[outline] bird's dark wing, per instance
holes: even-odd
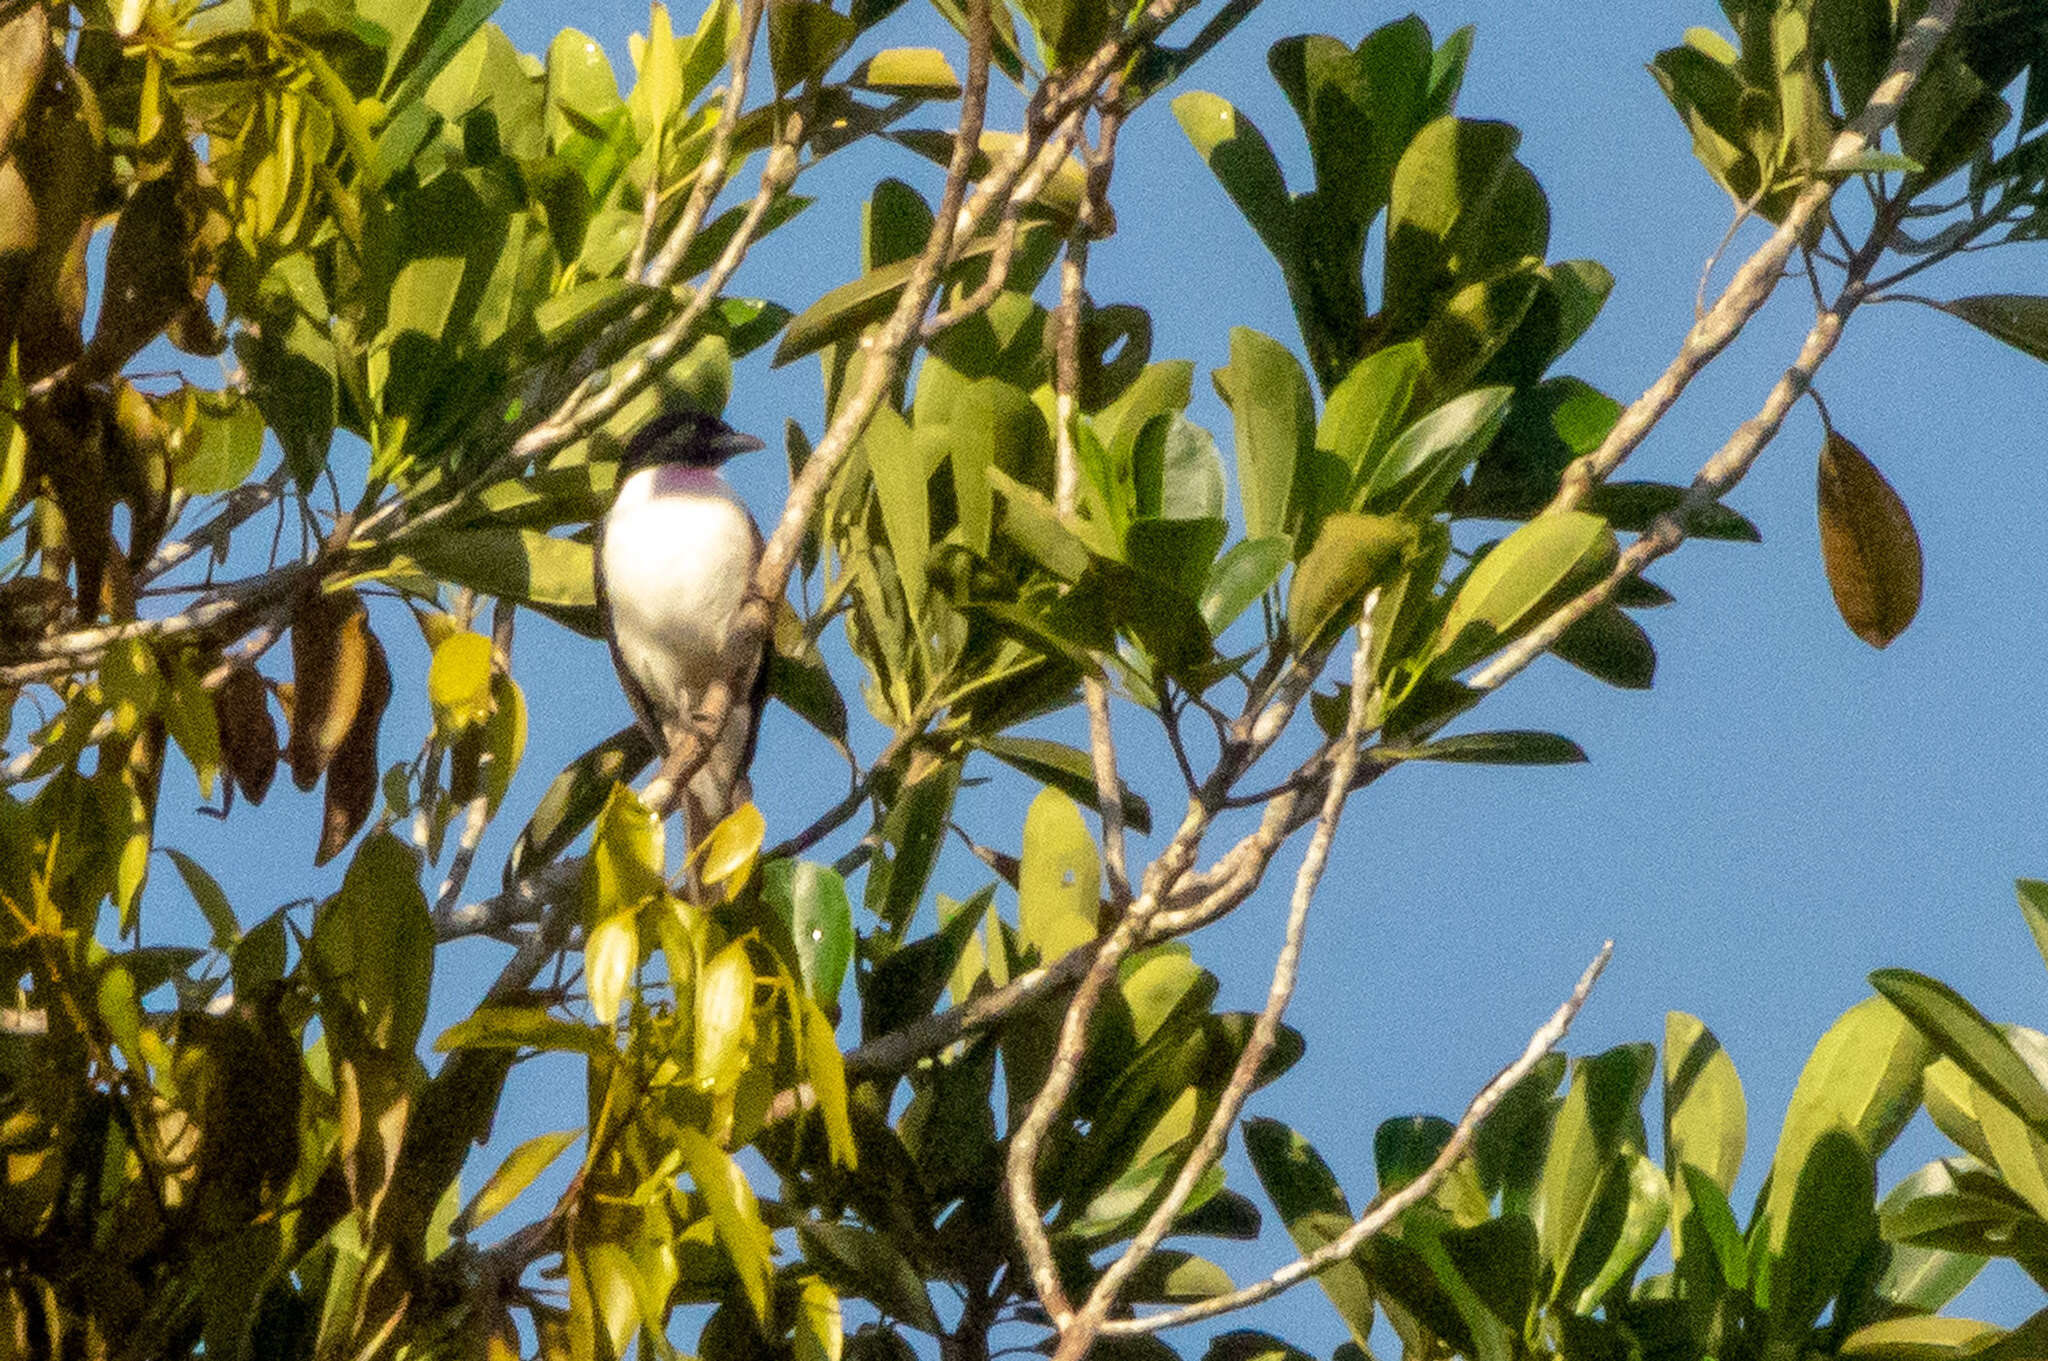
[[[774,628],[772,620],[755,665],[755,673],[748,700],[749,707],[748,728],[741,765],[742,774],[750,769],[755,756],[761,722],[768,695],[770,672],[774,656],[773,640]],[[758,567],[764,548],[764,542],[758,526],[749,514],[748,520],[753,539],[753,561]]]

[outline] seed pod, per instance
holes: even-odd
[[[381,719],[391,694],[391,676],[383,648],[366,626],[361,627],[364,651],[364,679],[354,717],[326,772],[327,784],[322,830],[315,865],[325,864],[344,848],[366,821],[377,794],[379,772],[377,742]]]
[[[234,667],[213,694],[223,766],[248,802],[260,805],[274,777],[280,753],[277,730],[268,708],[268,690],[261,676],[249,667]]]
[[[313,597],[301,607],[292,628],[295,693],[286,752],[297,788],[310,792],[350,732],[364,697],[371,643],[364,606],[353,591]]]

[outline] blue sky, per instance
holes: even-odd
[[[1603,938],[1616,940],[1616,959],[1569,1043],[1574,1053],[1660,1037],[1668,1008],[1699,1014],[1733,1055],[1750,1097],[1752,1140],[1738,1207],[1759,1182],[1806,1051],[1879,966],[1909,965],[1953,982],[1995,1019],[2048,1024],[2040,964],[2011,900],[2013,877],[2048,874],[2037,771],[2048,737],[2039,684],[2045,644],[2048,375],[2038,363],[1923,307],[1868,308],[1820,379],[1837,426],[1877,463],[1913,510],[1926,550],[1926,601],[1914,627],[1880,655],[1838,620],[1819,564],[1813,497],[1819,422],[1804,404],[1731,502],[1762,527],[1763,545],[1690,544],[1651,573],[1679,602],[1643,618],[1661,656],[1655,690],[1622,693],[1545,659],[1461,726],[1552,728],[1580,741],[1592,763],[1547,771],[1408,766],[1353,803],[1331,865],[1291,1022],[1309,1036],[1309,1056],[1251,1112],[1285,1117],[1314,1140],[1361,1203],[1372,1191],[1370,1131],[1381,1118],[1424,1111],[1453,1115],[1556,1004]],[[1598,258],[1617,278],[1606,312],[1560,367],[1626,402],[1663,367],[1690,321],[1700,267],[1728,224],[1730,203],[1697,165],[1644,63],[1692,24],[1719,24],[1713,5],[1446,4],[1422,11],[1439,37],[1468,21],[1479,27],[1460,112],[1515,122],[1552,205],[1552,258]],[[1143,304],[1155,318],[1154,354],[1221,366],[1231,325],[1254,326],[1299,347],[1277,271],[1186,144],[1161,98],[1125,131],[1114,195],[1121,232],[1093,253],[1094,297]],[[526,766],[476,876],[487,887],[520,818],[564,761],[629,718],[601,645],[524,623],[515,665],[536,718]],[[1642,448],[1625,475],[1681,482],[1758,403],[1811,320],[1805,284],[1795,279]],[[750,259],[733,290],[799,306],[857,271],[860,190],[885,173],[918,180],[926,168],[891,148],[838,158],[803,188],[822,201]],[[317,810],[281,785],[268,805],[217,825],[166,817],[165,840],[194,849],[224,880],[245,920],[327,882],[306,872]],[[1306,153],[1262,58],[1277,37],[1321,30],[1353,41],[1402,10],[1270,0],[1184,82],[1225,95],[1260,123],[1301,188]],[[754,779],[774,840],[841,793],[840,773],[790,714],[771,710]],[[1284,855],[1260,895],[1194,946],[1235,1006],[1256,1007],[1267,978],[1244,963],[1271,957],[1295,860]],[[822,393],[813,361],[770,372],[763,354],[741,364],[728,419],[773,441],[787,416],[819,434]],[[520,48],[538,52],[571,16],[627,70],[625,36],[648,20],[638,4],[513,2],[498,17]],[[393,613],[378,622],[400,680],[384,760],[400,759],[427,721],[416,635]],[[1926,293],[2026,291],[2037,259],[2016,248],[1919,281]],[[528,1073],[501,1123],[496,1147],[576,1119],[578,1099]],[[469,942],[442,962],[431,1031],[457,1018],[498,960],[498,947]],[[1250,1319],[1326,1355],[1343,1331],[1311,1290]],[[1127,710],[1127,778],[1169,810],[1178,780]],[[2012,1272],[1965,1297],[1980,1315],[2011,1324],[2040,1305],[2039,1293]],[[1027,793],[1013,785],[975,797],[987,838],[1014,847]],[[779,458],[735,470],[760,519],[774,515],[785,487]],[[885,26],[893,44],[959,43],[914,4]],[[1882,1172],[1886,1186],[1942,1147],[1922,1121]],[[1229,416],[1200,381],[1192,416],[1228,440]],[[944,889],[963,897],[983,880],[950,861]],[[153,901],[179,895],[160,870]]]

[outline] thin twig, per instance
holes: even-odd
[[[1613,943],[1608,940],[1594,957],[1568,998],[1532,1036],[1522,1055],[1488,1082],[1474,1098],[1436,1159],[1413,1181],[1377,1203],[1335,1239],[1250,1286],[1160,1314],[1105,1322],[1099,1332],[1104,1336],[1123,1336],[1157,1332],[1240,1310],[1270,1298],[1350,1257],[1362,1243],[1396,1222],[1410,1208],[1427,1198],[1467,1153],[1479,1127],[1498,1105],[1565,1037],[1612,955]]]
[[[738,36],[729,67],[731,74],[724,105],[704,161],[700,164],[681,218],[641,277],[642,282],[654,287],[666,285],[701,229],[712,202],[724,184],[733,141],[747,87],[749,70],[765,5],[764,0],[743,0],[740,10]],[[628,278],[639,272],[637,262],[627,269]],[[658,182],[658,165],[650,179]]]

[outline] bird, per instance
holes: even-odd
[[[757,523],[720,469],[732,457],[765,447],[762,441],[695,407],[671,406],[633,433],[621,455],[613,501],[598,523],[594,555],[596,596],[613,664],[638,722],[663,753],[684,741],[708,689],[718,680],[739,675],[745,659],[729,655],[731,636],[764,546]],[[693,849],[730,809],[752,801],[747,772],[753,758],[768,676],[765,638],[754,661],[751,693],[736,699],[710,754],[684,790],[685,839]]]

